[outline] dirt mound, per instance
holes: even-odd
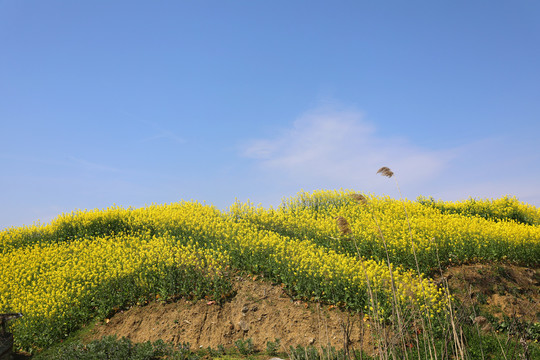
[[[482,312],[490,314],[500,319],[505,316],[529,322],[540,322],[540,269],[535,269],[510,265],[496,264],[475,264],[449,268],[445,271],[444,275],[448,280],[451,293],[466,306],[476,305]]]
[[[265,350],[268,341],[281,340],[282,351],[293,345],[334,346],[339,349],[344,345],[344,326],[350,325],[350,345],[356,349],[373,350],[366,322],[357,314],[353,315],[331,306],[294,301],[286,294],[281,286],[273,284],[264,279],[244,278],[238,277],[235,284],[236,296],[221,306],[203,299],[197,302],[182,300],[166,304],[154,302],[142,307],[135,307],[119,313],[94,328],[86,340],[98,339],[107,335],[125,336],[135,342],[163,340],[175,344],[190,342],[192,349],[209,346],[216,350],[217,345],[232,346],[236,340],[251,338],[257,350]],[[484,313],[488,313],[500,318],[504,315],[531,322],[540,322],[540,270],[499,264],[480,265],[476,264],[449,268],[443,274],[448,280],[453,295],[465,306],[475,305]]]
[[[236,295],[228,302],[220,306],[206,300],[195,302],[183,300],[166,304],[154,302],[142,307],[135,307],[119,313],[95,327],[86,340],[97,339],[107,335],[125,336],[135,342],[154,341],[159,339],[176,344],[189,341],[192,348],[209,347],[216,349],[219,344],[229,348],[237,340],[251,338],[256,350],[265,350],[267,342],[279,338],[283,347],[280,351],[292,346],[301,345],[326,346],[330,344],[338,349],[344,346],[344,332],[343,327],[350,323],[350,345],[355,348],[369,348],[367,331],[364,320],[358,315],[351,315],[332,306],[306,303],[292,300],[280,286],[272,284],[265,280],[256,280],[237,277],[236,288]]]

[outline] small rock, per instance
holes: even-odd
[[[240,320],[238,323],[238,325],[239,329],[245,331],[245,332],[249,331],[249,324],[243,320]]]
[[[250,310],[249,309],[247,305],[244,305],[241,311],[243,312],[241,313],[246,313]]]
[[[315,343],[315,339],[314,338],[310,338],[308,342],[309,345],[313,345]]]

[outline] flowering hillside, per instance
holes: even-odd
[[[447,209],[459,209],[461,205],[452,203],[399,201],[387,197],[367,196],[345,191],[318,191],[313,193],[301,193],[275,209],[237,203],[226,212],[195,202],[186,202],[135,209],[112,208],[63,214],[47,225],[8,229],[0,232],[0,312],[21,312],[25,316],[13,323],[16,345],[21,348],[35,351],[49,346],[94,318],[103,318],[119,309],[155,299],[166,301],[182,296],[196,298],[205,297],[220,302],[230,297],[232,274],[239,272],[261,274],[283,284],[292,295],[309,300],[326,302],[358,311],[372,312],[382,319],[388,318],[400,308],[403,313],[415,312],[428,318],[444,313],[449,297],[426,276],[440,265],[495,261],[538,266],[540,261],[540,229],[531,206],[517,204],[508,219],[504,214],[505,201],[484,202],[482,214]],[[515,219],[520,210],[530,223]]]

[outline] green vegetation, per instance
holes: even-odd
[[[223,360],[266,359],[262,353],[249,348],[250,339],[237,341],[236,349],[232,348],[227,352],[215,350],[210,348],[198,351],[190,350],[190,343],[182,343],[175,347],[160,340],[136,344],[125,338],[118,339],[112,335],[86,344],[81,341],[77,341],[62,345],[34,357],[35,360],[67,360],[71,359],[86,360],[156,360],[160,359],[175,360],[187,360],[214,359]],[[499,359],[501,346],[505,345],[509,358],[514,358],[520,351],[519,344],[508,342],[502,335],[491,335],[475,336],[475,329],[469,326],[464,328],[464,336],[471,341],[467,345],[467,359],[473,360],[488,359]],[[282,353],[272,352],[272,356],[278,355],[294,360],[374,360],[378,358],[371,356],[362,351],[352,349],[349,351],[332,347],[320,347],[310,346],[304,347],[299,345],[295,347],[290,346],[288,350]],[[529,359],[537,359],[540,355],[540,346],[532,343],[528,348]],[[407,354],[408,358],[412,360],[429,358],[429,354],[425,353],[421,345],[420,351]],[[271,348],[280,341],[267,343],[267,348]],[[405,354],[397,352],[398,359],[405,358]],[[443,349],[444,345],[440,340],[438,344]]]
[[[379,356],[414,357],[477,359],[478,348],[484,359],[492,351],[500,351],[501,347],[489,346],[497,337],[479,336],[470,322],[457,319],[454,313],[457,305],[444,282],[437,287],[427,276],[451,264],[486,262],[502,262],[536,267],[540,265],[540,231],[538,209],[507,197],[498,200],[451,203],[422,198],[415,202],[357,194],[347,191],[317,191],[286,200],[276,209],[236,203],[226,213],[198,203],[188,202],[135,209],[114,208],[62,215],[47,225],[8,229],[0,232],[0,312],[23,312],[25,316],[11,325],[17,348],[38,354],[94,319],[104,318],[121,309],[153,300],[170,301],[182,296],[195,299],[205,297],[222,303],[230,296],[232,275],[238,272],[261,274],[283,285],[294,297],[331,304],[368,315],[374,329],[373,342],[379,346]],[[109,353],[126,358],[188,356],[186,348],[176,349],[177,355],[164,343],[134,345],[124,339],[108,338],[92,344],[73,344],[60,351],[76,353]],[[326,350],[326,356],[317,349],[289,349],[289,357],[300,360],[339,359],[345,356],[369,358],[366,354]],[[256,352],[250,339],[236,341],[235,346],[241,355],[250,356]],[[267,343],[267,354],[277,354],[279,342]],[[528,342],[537,340],[538,329],[529,326]],[[396,342],[388,342],[389,334],[399,334]],[[466,337],[457,336],[458,326]]]
[[[58,347],[41,355],[35,356],[35,360],[66,360],[70,359],[87,360],[105,360],[109,359],[120,360],[156,360],[160,359],[181,360],[197,360],[201,357],[190,350],[190,345],[184,343],[176,347],[159,340],[155,342],[148,342],[136,344],[125,338],[118,339],[114,336],[110,336],[85,344],[79,341],[71,343],[67,345]]]
[[[468,200],[455,202],[445,202],[441,200],[436,200],[432,197],[421,197],[417,197],[417,202],[423,205],[437,209],[445,214],[455,214],[467,216],[477,216],[488,220],[497,221],[513,221],[524,224],[531,225],[540,225],[540,210],[534,206],[521,202],[517,198],[506,196],[499,199],[479,199],[469,198]]]

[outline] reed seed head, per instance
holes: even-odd
[[[377,172],[378,175],[379,173],[383,176],[390,178],[395,174],[387,167],[381,167]]]
[[[339,216],[335,218],[336,220],[337,225],[340,232],[343,235],[351,234],[353,232],[352,231],[349,224],[345,218],[340,216]]]
[[[348,195],[355,200],[358,204],[363,205],[367,205],[367,199],[364,195],[355,193]]]

